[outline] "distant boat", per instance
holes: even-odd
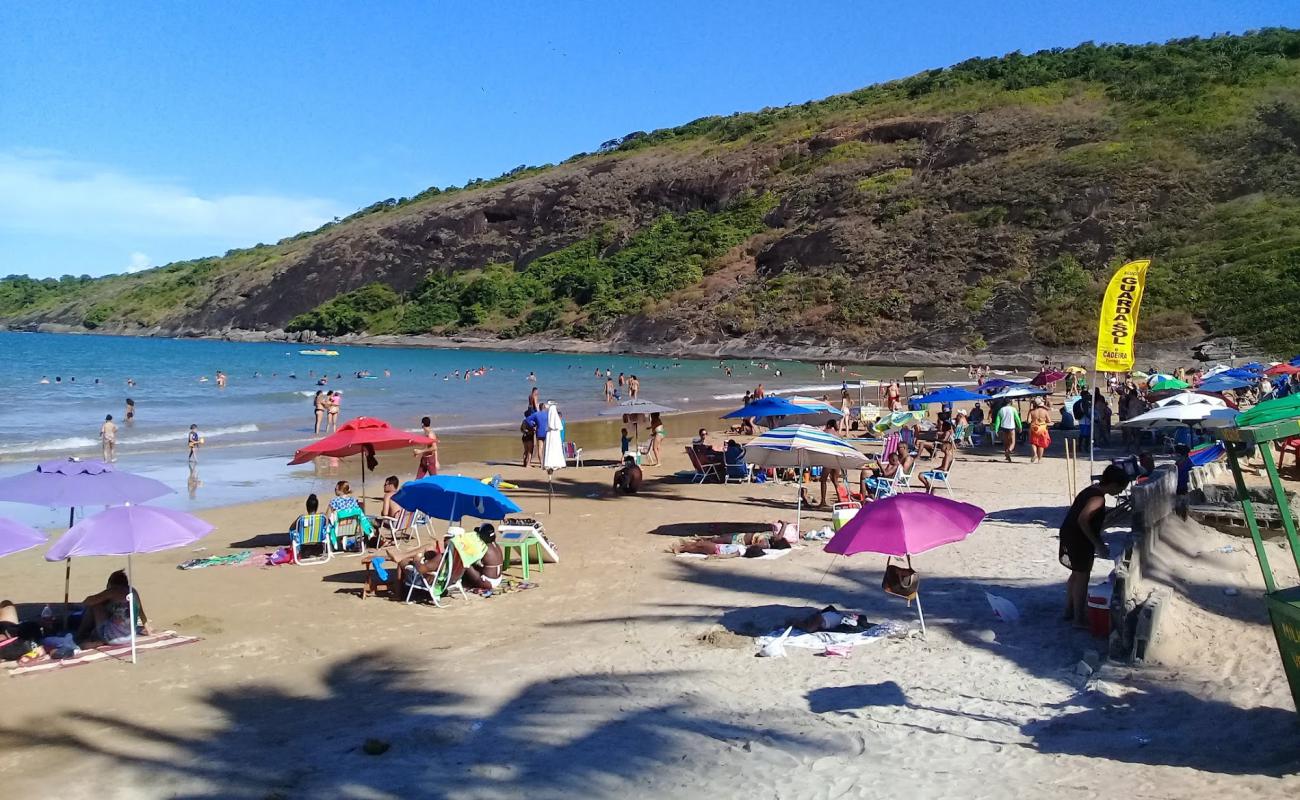
[[[300,355],[309,356],[337,356],[339,355],[338,351],[325,349],[306,350],[302,350],[298,351]]]

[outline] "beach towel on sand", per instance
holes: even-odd
[[[80,651],[76,656],[60,660],[47,657],[21,665],[14,662],[6,664],[8,675],[15,676],[57,670],[107,660],[129,661],[131,648],[129,644],[107,645],[93,649]],[[141,651],[163,649],[201,641],[198,637],[183,636],[173,631],[164,631],[158,634],[136,637],[136,650]]]
[[[795,630],[785,637],[783,644],[787,647],[797,647],[822,650],[828,646],[845,646],[850,647],[870,643],[888,638],[906,636],[909,630],[907,625],[896,621],[888,621],[873,626],[863,631],[855,632],[822,631],[809,633]],[[764,636],[758,638],[756,642],[760,648],[773,641],[780,639],[787,629],[782,627]]]

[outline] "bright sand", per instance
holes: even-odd
[[[879,591],[884,557],[833,558],[813,544],[779,560],[692,560],[664,553],[677,534],[708,531],[711,524],[792,519],[791,485],[691,485],[671,476],[687,465],[680,440],[668,440],[666,466],[648,469],[649,485],[638,498],[608,496],[613,450],[587,452],[594,465],[557,472],[554,513],[546,514],[546,476],[538,469],[467,463],[460,470],[480,477],[501,472],[526,512],[544,521],[563,558],[535,576],[535,589],[434,607],[358,598],[361,563],[346,556],[318,566],[225,566],[185,572],[175,566],[188,558],[280,544],[301,503],[295,498],[200,512],[218,528],[198,546],[135,558],[135,577],[154,625],[204,637],[198,644],[143,655],[138,665],[108,663],[0,680],[4,797],[779,797],[1294,797],[1300,736],[1263,605],[1259,572],[1249,551],[1215,552],[1221,545],[1246,543],[1192,524],[1179,531],[1161,571],[1176,593],[1165,621],[1179,637],[1157,653],[1163,664],[1106,666],[1087,684],[1074,671],[1084,652],[1103,645],[1060,621],[1065,573],[1056,562],[1056,531],[1066,500],[1063,462],[999,464],[991,452],[962,453],[954,471],[957,498],[984,505],[991,515],[970,540],[917,557],[930,637],[867,644],[843,659],[792,649],[787,659],[756,659],[752,636],[830,603],[864,612],[871,621],[915,619],[903,602]],[[44,563],[39,549],[0,560],[0,594],[36,609],[60,599],[63,568]],[[95,592],[118,560],[82,558],[73,565],[72,596]],[[1018,625],[994,620],[983,592],[1010,598],[1025,616]],[[381,756],[362,751],[368,738],[390,746]],[[826,524],[826,512],[812,512],[805,529]],[[1276,549],[1275,566],[1291,561]]]

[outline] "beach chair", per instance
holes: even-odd
[[[743,458],[738,462],[728,462],[724,453],[723,475],[724,479],[724,483],[747,483],[752,481],[752,471],[750,466],[744,462]]]
[[[886,461],[889,454],[896,450],[900,437],[899,432],[894,432],[889,434],[884,438],[881,452],[879,458],[882,463]]]
[[[567,440],[564,444],[564,453],[566,461],[574,462],[575,466],[582,467],[582,456],[583,450],[574,443]]]
[[[407,565],[402,581],[407,587],[405,602],[411,604],[416,591],[427,592],[435,606],[441,608],[443,595],[449,595],[457,591],[462,599],[468,599],[468,595],[459,581],[451,581],[454,564],[455,547],[449,541],[439,559],[431,577],[418,570],[414,565]]]
[[[885,478],[867,478],[867,489],[873,492],[874,499],[881,499],[907,491],[911,483],[912,473],[904,471],[900,469],[893,479]]]
[[[418,547],[421,543],[420,533],[416,512],[403,510],[395,517],[379,516],[375,518],[378,524],[376,529],[377,541],[381,547],[384,543],[385,533],[392,544],[396,545],[398,537],[402,537],[409,541],[413,539]]]
[[[340,518],[335,524],[333,538],[340,554],[353,555],[363,555],[366,549],[364,536],[361,529],[359,518],[354,516]]]
[[[290,553],[292,563],[299,565],[321,563],[327,562],[331,559],[333,550],[330,539],[330,527],[326,515],[318,514],[304,514],[297,519],[290,531]],[[301,556],[300,548],[305,545],[321,545],[322,555],[315,557],[305,558]]]
[[[951,469],[947,470],[928,470],[921,473],[922,477],[930,481],[932,486],[942,485],[952,499],[954,495],[949,481]]]
[[[700,454],[691,446],[685,447],[690,462],[694,471],[692,478],[692,483],[704,483],[710,476],[722,483],[722,478],[719,473],[718,469],[720,465],[715,463],[705,463],[701,458]]]

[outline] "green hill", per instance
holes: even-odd
[[[42,281],[13,277],[0,281],[0,320],[18,328],[52,323],[127,333],[202,334],[233,330],[472,335],[506,338],[563,336],[590,340],[598,346],[696,349],[800,345],[857,354],[904,349],[970,353],[1077,348],[1092,341],[1100,293],[1113,266],[1133,257],[1154,258],[1140,341],[1184,344],[1211,334],[1242,337],[1269,353],[1291,356],[1300,346],[1300,31],[1272,29],[1247,34],[1146,45],[1094,45],[976,60],[800,105],[697,120],[676,128],[630,134],[558,165],[522,167],[493,180],[378,203],[346,219],[280,242],[129,275]]]

